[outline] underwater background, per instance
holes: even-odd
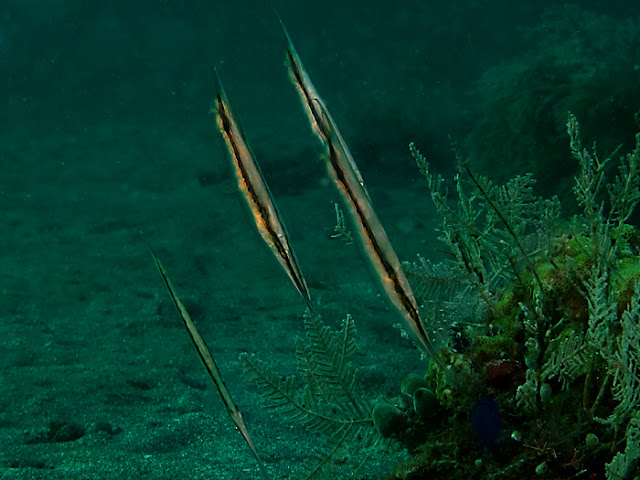
[[[379,215],[402,260],[442,258],[435,211],[407,146],[413,140],[437,172],[450,177],[456,170],[448,136],[455,138],[478,170],[499,180],[532,170],[542,194],[558,194],[567,213],[577,208],[564,197],[575,174],[564,128],[568,109],[580,119],[585,139],[596,139],[605,151],[633,145],[634,115],[639,109],[640,27],[636,2],[581,1],[570,5],[551,1],[275,2],[3,0],[0,10],[0,479],[252,478],[256,465],[202,368],[149,255],[147,243],[153,246],[215,355],[223,375],[274,478],[290,478],[315,446],[318,437],[262,408],[262,399],[243,370],[239,353],[256,354],[284,375],[295,372],[295,337],[303,334],[303,304],[258,236],[237,191],[233,171],[210,110],[215,94],[215,65],[284,218],[313,298],[327,323],[335,326],[350,313],[358,326],[359,389],[370,399],[394,396],[404,374],[426,369],[418,351],[393,328],[398,316],[382,298],[358,247],[333,239],[337,194],[326,177],[321,149],[311,133],[283,65],[285,42],[274,8],[285,23],[301,58],[351,147]],[[383,479],[395,459],[391,456],[371,458],[358,478]]]

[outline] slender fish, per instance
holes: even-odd
[[[287,233],[270,192],[258,165],[245,140],[236,121],[231,112],[227,98],[216,73],[217,85],[216,106],[217,122],[231,156],[237,178],[238,186],[246,201],[258,231],[275,256],[305,302],[308,308],[312,310],[309,290],[289,241]]]
[[[279,19],[287,41],[288,47],[286,52],[288,69],[291,80],[298,92],[303,106],[306,112],[314,132],[317,135],[321,142],[326,144],[330,135],[334,136],[336,142],[343,146],[345,159],[349,164],[366,195],[368,196],[365,185],[357,165],[346,145],[346,144],[338,128],[314,86],[309,76],[303,66],[299,56],[296,51],[291,39],[282,21]]]
[[[256,460],[262,475],[267,480],[270,478],[254,444],[244,420],[223,380],[214,358],[209,348],[191,318],[183,303],[178,296],[168,275],[164,267],[149,245],[149,250],[156,265],[173,301],[180,315],[202,363],[216,387],[226,408],[227,412],[232,419],[254,456]]]
[[[330,174],[348,206],[366,252],[378,276],[388,298],[402,316],[422,346],[441,368],[445,367],[434,345],[425,330],[414,294],[393,247],[373,207],[358,168],[341,134],[305,70],[285,28],[285,33],[288,42],[287,57],[291,80],[295,85],[314,131],[328,149],[327,166]]]

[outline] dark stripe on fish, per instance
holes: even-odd
[[[312,83],[302,64],[289,35],[282,25],[288,42],[287,57],[291,79],[299,93],[304,107],[308,114],[312,128],[329,150],[328,165],[331,175],[346,199],[350,211],[357,225],[367,254],[376,272],[389,299],[403,317],[422,345],[443,369],[444,365],[424,328],[414,295],[391,243],[374,210],[359,170],[343,138]]]
[[[258,165],[249,148],[232,114],[224,92],[218,79],[218,92],[216,98],[218,124],[234,163],[238,185],[248,205],[259,233],[274,254],[308,307],[312,309],[309,290],[289,241],[284,225],[280,218],[277,208]]]

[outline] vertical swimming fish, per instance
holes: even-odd
[[[262,475],[267,480],[270,478],[253,442],[243,418],[223,380],[214,358],[209,348],[191,318],[183,303],[178,296],[168,275],[162,264],[149,245],[149,250],[156,265],[173,301],[180,315],[202,363],[216,387],[219,393],[229,415],[252,452],[256,460]]]
[[[346,145],[344,140],[337,126],[330,115],[323,101],[316,90],[309,76],[303,66],[299,56],[296,51],[291,39],[282,21],[278,16],[289,47],[286,52],[288,69],[291,80],[298,92],[303,106],[306,112],[314,132],[323,144],[328,141],[328,135],[332,132],[337,142],[345,147],[344,150],[345,159],[349,164],[356,177],[368,197],[364,182],[356,163]]]
[[[236,121],[231,112],[227,98],[216,72],[217,87],[216,104],[217,122],[231,156],[239,188],[249,208],[258,231],[275,256],[305,302],[308,308],[312,310],[309,290],[289,241],[287,233],[270,192],[257,163]]]
[[[283,25],[288,44],[287,57],[291,80],[296,88],[314,131],[328,149],[327,166],[330,174],[348,206],[368,257],[374,268],[388,298],[399,312],[421,345],[441,368],[445,367],[435,347],[425,330],[414,294],[393,247],[373,207],[360,172],[341,134],[306,72],[287,32]]]

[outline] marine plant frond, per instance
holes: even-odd
[[[594,272],[591,278],[585,282],[589,316],[587,334],[587,338],[588,342],[596,347],[599,354],[605,358],[610,358],[613,353],[614,346],[613,341],[615,333],[615,325],[618,321],[617,312],[617,306],[614,295],[611,289],[608,280],[607,272],[599,272],[594,267]]]
[[[536,182],[530,174],[515,177],[503,185],[494,184],[491,180],[472,171],[466,159],[454,144],[454,149],[459,165],[459,173],[455,179],[455,198],[448,199],[448,191],[443,185],[442,178],[431,173],[425,158],[412,143],[410,150],[421,172],[426,176],[432,199],[441,219],[443,234],[442,238],[449,247],[460,270],[466,274],[468,280],[488,307],[494,309],[494,294],[503,286],[515,281],[522,284],[521,274],[527,270],[541,284],[536,270],[533,266],[534,256],[551,255],[553,249],[551,239],[555,233],[559,222],[560,206],[557,198],[546,200],[535,195],[533,188]]]
[[[634,411],[637,411],[640,406],[640,286],[637,285],[635,293],[627,309],[623,314],[620,324],[622,330],[616,342],[616,351],[610,363],[610,367],[614,372],[612,389],[613,397],[618,402],[607,422],[620,426]]]
[[[331,425],[332,419],[324,414],[323,410],[310,408],[305,404],[300,383],[294,375],[288,376],[283,379],[278,373],[273,371],[266,362],[258,360],[248,355],[244,354],[240,357],[244,360],[246,373],[255,381],[264,399],[266,408],[276,409],[284,415],[304,424],[313,424],[316,428],[320,428],[324,425]]]
[[[485,205],[488,215],[495,215],[499,221],[494,223],[501,223],[510,238],[510,242],[520,254],[539,287],[543,286],[536,270],[533,266],[533,262],[522,241],[527,226],[525,217],[509,215],[510,211],[514,213],[525,206],[535,211],[535,205],[537,198],[531,194],[531,186],[534,181],[531,175],[517,177],[510,182],[514,186],[519,186],[519,195],[511,197],[510,202],[504,202],[505,198],[497,195],[491,182],[477,175],[472,171],[466,158],[454,142],[453,149],[458,161],[460,170],[468,175],[470,182],[475,188]],[[505,192],[505,190],[498,188],[498,192]],[[513,259],[509,259],[510,264]]]
[[[636,134],[635,138],[636,142],[634,150],[621,158],[618,169],[618,173],[613,181],[608,187],[610,203],[610,208],[607,223],[611,228],[612,247],[608,253],[606,262],[611,263],[613,258],[618,252],[618,250],[623,242],[621,241],[627,226],[626,223],[629,219],[640,201],[640,134]]]
[[[424,317],[429,319],[428,326],[436,343],[445,345],[450,339],[452,327],[463,324],[467,325],[472,324],[477,326],[477,314],[480,309],[478,296],[465,280],[464,276],[454,261],[445,261],[434,263],[418,255],[418,260],[414,262],[403,262],[403,268],[410,281]],[[456,320],[452,325],[452,318]]]
[[[330,238],[342,239],[347,245],[351,245],[355,242],[353,236],[346,223],[343,210],[339,207],[338,203],[334,203],[334,207],[336,216],[336,224],[334,227],[334,233]]]
[[[640,134],[636,134],[634,150],[621,158],[618,167],[618,172],[613,181],[607,184],[606,177],[606,166],[617,153],[620,147],[616,148],[613,153],[601,161],[594,145],[591,152],[582,146],[578,121],[573,114],[569,114],[567,125],[572,155],[578,160],[580,170],[575,179],[574,193],[588,223],[593,246],[592,253],[594,263],[598,263],[605,270],[611,266],[612,259],[616,256],[620,242],[616,241],[622,236],[626,223],[640,201]],[[609,199],[607,212],[602,198],[606,187]],[[612,244],[608,237],[615,240]]]
[[[634,150],[621,158],[618,169],[618,174],[611,185],[608,186],[610,202],[610,212],[609,217],[616,227],[622,225],[627,221],[638,204],[640,197],[640,134],[636,134],[635,138],[636,142]]]
[[[305,316],[306,342],[299,339],[297,349],[299,370],[303,378],[307,379],[307,388],[315,398],[320,397],[335,404],[341,409],[348,408],[351,414],[360,415],[365,415],[365,406],[359,398],[353,394],[353,386],[356,377],[357,371],[347,359],[357,352],[357,345],[355,341],[356,328],[353,318],[349,315],[343,320],[341,331],[334,331],[325,325],[317,314],[307,312]]]
[[[597,153],[595,143],[591,152],[582,146],[580,134],[580,126],[575,116],[569,112],[567,123],[567,130],[570,141],[570,150],[573,157],[578,161],[579,172],[575,179],[573,191],[579,206],[583,209],[584,215],[590,227],[592,239],[596,239],[603,234],[604,201],[600,198],[605,181],[605,167],[611,159],[611,156],[601,161]]]
[[[590,355],[593,353],[593,347],[585,341],[584,335],[576,332],[570,332],[566,337],[556,340],[549,345],[548,349],[551,353],[549,358],[546,363],[542,366],[541,373],[542,380],[557,377],[562,383],[564,388],[568,388],[569,384],[579,377],[587,372]]]
[[[640,465],[640,415],[636,414],[629,422],[626,431],[626,447],[624,452],[617,453],[610,463],[607,464],[605,469],[608,480],[621,480],[631,478]]]
[[[456,264],[450,261],[446,261],[434,263],[418,254],[418,260],[414,262],[403,262],[403,268],[412,285],[416,297],[420,303],[430,300],[441,298],[450,298],[458,294],[465,287],[461,280],[461,273]]]
[[[335,330],[326,325],[318,315],[312,312],[306,312],[304,322],[306,335],[296,341],[296,353],[299,376],[293,375],[283,378],[266,363],[244,355],[247,372],[256,382],[268,408],[274,408],[286,417],[319,433],[323,438],[322,445],[316,448],[304,466],[301,478],[330,478],[334,471],[336,453],[346,448],[353,449],[355,444],[371,441],[377,434],[372,425],[371,404],[354,390],[357,370],[349,360],[357,351],[356,330],[354,319],[349,315],[344,319],[339,330]]]

